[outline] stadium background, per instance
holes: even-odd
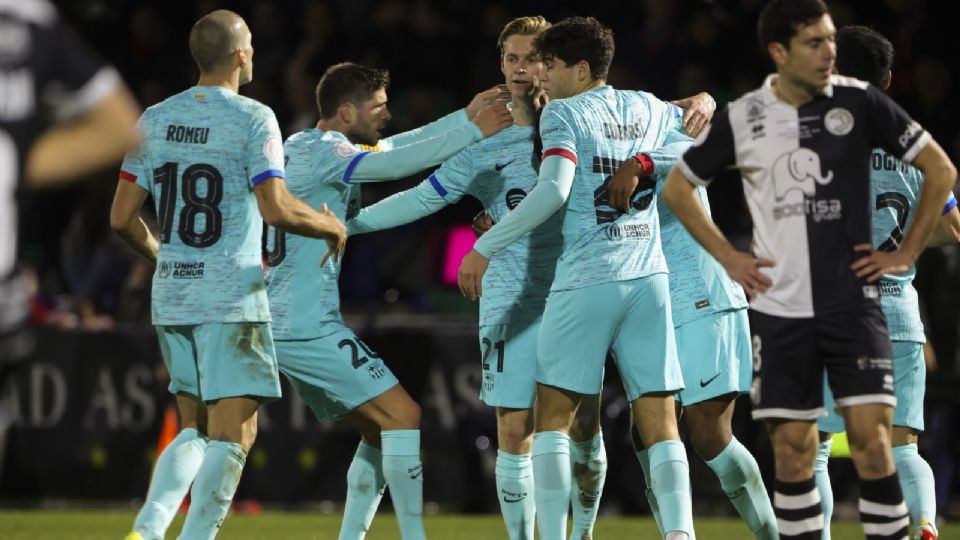
[[[756,43],[755,19],[764,0],[596,2],[589,5],[570,3],[392,0],[138,2],[117,0],[57,1],[63,18],[121,73],[145,108],[194,83],[198,74],[185,44],[190,27],[197,17],[221,6],[236,10],[249,21],[256,49],[254,82],[240,90],[274,108],[285,136],[316,123],[313,88],[326,66],[346,59],[391,70],[389,134],[416,127],[466,104],[475,92],[501,82],[495,43],[503,24],[515,16],[539,13],[554,21],[571,14],[592,15],[614,28],[617,50],[609,81],[616,87],[646,89],[668,99],[708,90],[721,105],[758,85],[770,67]],[[149,269],[111,235],[107,218],[117,170],[108,170],[79,186],[28,195],[23,213],[22,252],[39,279],[34,311],[41,338],[37,357],[19,368],[14,385],[4,390],[18,405],[0,483],[0,501],[23,507],[59,501],[129,502],[145,493],[151,462],[171,406],[149,316]],[[495,425],[492,413],[476,400],[479,379],[475,305],[463,299],[444,275],[456,257],[458,236],[480,206],[466,201],[426,220],[392,231],[351,239],[340,285],[348,323],[384,357],[424,408],[425,498],[451,511],[496,511],[492,472],[495,453]],[[944,145],[956,163],[960,160],[959,115],[954,80],[960,73],[960,60],[948,44],[953,28],[945,0],[829,1],[836,25],[867,24],[883,32],[897,48],[892,95]],[[287,387],[285,400],[268,407],[237,499],[311,508],[320,501],[342,501],[345,471],[357,437],[341,424],[319,424]],[[960,253],[953,246],[925,254],[918,281],[937,367],[928,378],[928,431],[920,446],[937,471],[939,507],[947,512],[950,493],[955,493],[960,370],[956,340],[960,309]],[[647,512],[638,484],[641,474],[626,440],[627,406],[610,369],[603,419],[611,469],[603,501],[604,511]],[[745,244],[750,224],[742,204],[738,178],[731,176],[710,188],[715,217],[724,230]],[[692,458],[697,514],[725,512],[729,507],[713,477],[698,458]],[[736,419],[738,436],[750,445],[768,474],[772,462],[765,435],[746,416],[749,403],[743,400]],[[417,183],[423,175],[399,182],[365,187],[366,203]],[[853,475],[848,459],[832,462],[838,501],[851,494],[842,478]]]

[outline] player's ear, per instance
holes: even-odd
[[[346,102],[341,104],[337,111],[338,116],[343,123],[349,124],[353,123],[357,115],[357,111],[355,106],[351,102]]]
[[[589,64],[586,60],[582,60],[577,64],[578,70],[577,76],[579,80],[586,80],[590,78],[591,73]]]
[[[777,66],[782,65],[786,60],[787,50],[785,46],[778,42],[771,42],[767,44],[767,49],[768,53],[774,61]]]

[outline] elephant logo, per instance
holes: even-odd
[[[807,148],[800,148],[784,154],[776,160],[773,167],[772,176],[776,201],[782,201],[790,190],[799,190],[806,196],[814,196],[816,192],[816,184],[825,185],[830,183],[833,177],[833,171],[828,171],[826,175],[822,175],[820,158],[818,154]]]

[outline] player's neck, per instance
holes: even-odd
[[[534,114],[535,106],[530,96],[524,96],[512,99],[512,103],[511,112],[515,125],[522,126],[529,126],[533,125],[534,119]]]
[[[234,70],[229,73],[207,73],[201,72],[197,85],[200,86],[219,86],[230,90],[235,93],[239,93],[239,70]]]
[[[329,119],[320,119],[316,125],[317,129],[325,131],[333,131],[338,132],[346,136],[347,126],[338,120],[336,116]]]
[[[579,91],[574,94],[575,95],[583,93],[588,92],[601,87],[606,86],[606,81],[601,79],[594,80],[590,80],[586,81]]]
[[[813,100],[816,95],[808,88],[794,83],[790,78],[780,73],[771,81],[771,90],[776,98],[794,107],[798,108]]]

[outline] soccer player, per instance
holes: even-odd
[[[362,539],[367,532],[386,484],[389,488],[403,539],[424,539],[422,520],[422,475],[420,457],[420,409],[374,351],[344,325],[340,311],[338,288],[339,264],[318,269],[326,250],[321,242],[266,232],[269,271],[266,281],[275,328],[280,369],[320,419],[345,418],[359,430],[363,438],[347,473],[348,492],[340,539]],[[285,144],[291,191],[315,207],[327,202],[334,214],[345,220],[359,212],[362,183],[399,179],[442,161],[465,147],[510,125],[513,121],[503,103],[485,107],[478,112],[461,110],[418,130],[380,141],[380,131],[391,117],[387,104],[388,72],[345,62],[327,69],[316,90],[320,119],[316,127],[292,135]],[[361,151],[359,144],[383,151]]]
[[[679,359],[686,387],[678,393],[693,447],[720,479],[722,488],[756,537],[763,539],[778,539],[776,521],[756,460],[733,435],[731,424],[736,396],[750,391],[752,360],[746,298],[741,287],[728,276],[720,264],[693,239],[669,208],[658,198],[662,248],[668,267],[672,311]],[[677,159],[689,146],[689,140],[671,144],[641,160],[627,160],[608,183],[611,207],[629,210],[630,196],[641,182],[656,182],[658,190],[662,190],[666,175]],[[637,440],[635,431],[633,437],[648,486],[646,492],[649,503],[659,526],[659,510],[650,488],[649,457]],[[709,217],[710,207],[705,187],[698,187],[695,195]]]
[[[535,41],[545,66],[540,78],[551,102],[544,108],[539,127],[544,149],[538,183],[522,203],[485,234],[461,263],[459,279],[461,291],[472,300],[483,296],[482,280],[491,257],[539,225],[565,204],[562,227],[563,244],[537,340],[537,388],[533,458],[535,500],[542,539],[564,540],[571,479],[569,430],[579,405],[595,400],[601,389],[603,366],[608,350],[612,350],[633,407],[641,437],[650,450],[654,486],[668,539],[688,538],[692,531],[688,469],[684,450],[677,434],[673,394],[682,387],[672,328],[669,293],[652,186],[641,191],[628,214],[609,207],[605,183],[626,158],[660,147],[680,131],[674,107],[646,93],[613,90],[605,81],[613,53],[613,33],[593,18],[569,18],[542,32]]]
[[[256,434],[257,406],[281,396],[261,263],[260,238],[263,220],[292,232],[323,239],[337,260],[345,242],[345,226],[328,211],[317,212],[289,194],[284,183],[284,159],[280,132],[273,111],[260,103],[237,95],[238,87],[252,80],[253,54],[251,35],[243,19],[229,10],[217,10],[199,19],[188,37],[191,52],[201,71],[198,84],[145,111],[139,122],[143,138],[140,149],[125,158],[109,221],[120,237],[156,266],[152,298],[153,320],[181,415],[182,429],[158,459],[147,498],[128,539],[162,539],[192,480],[191,505],[180,537],[192,540],[214,538],[226,514]],[[147,195],[153,195],[159,221],[159,238],[153,235],[138,214]]]
[[[936,509],[933,471],[917,450],[917,438],[924,428],[923,407],[926,372],[923,350],[925,337],[920,316],[917,293],[912,284],[917,269],[912,264],[905,274],[884,276],[879,282],[880,304],[888,325],[893,353],[894,385],[897,401],[893,414],[892,451],[901,487],[914,529],[912,537],[927,540],[935,540],[938,535],[935,525]],[[870,156],[871,196],[875,210],[872,217],[873,246],[882,251],[893,251],[903,239],[903,231],[911,226],[923,178],[916,169],[901,162],[881,148],[875,148]],[[854,77],[870,83],[884,91],[890,86],[894,47],[886,38],[874,30],[861,26],[848,26],[837,31],[837,71],[842,75]],[[833,506],[833,498],[827,466],[834,434],[844,431],[843,418],[836,412],[829,386],[824,386],[824,400],[827,416],[818,420],[821,440],[814,469],[824,514],[824,540],[830,539],[829,525]],[[956,209],[957,202],[951,191],[932,242],[957,242],[957,237],[949,232],[960,230],[960,212]]]
[[[895,402],[890,342],[875,282],[886,273],[907,271],[932,231],[957,172],[938,144],[898,106],[877,89],[861,81],[831,75],[836,56],[834,24],[822,0],[772,0],[759,15],[759,39],[776,64],[777,73],[769,76],[763,86],[730,104],[671,171],[663,191],[665,201],[692,235],[719,261],[751,298],[754,365],[758,374],[753,383],[754,418],[767,421],[776,461],[774,505],[781,538],[820,539],[824,521],[812,468],[817,448],[815,419],[824,414],[822,390],[824,370],[846,424],[860,484],[860,515],[868,539],[907,537],[908,518],[890,449],[891,416]],[[870,243],[870,152],[877,146],[916,166],[926,177],[912,225],[895,251],[875,251]],[[739,167],[754,226],[753,254],[737,252],[707,216],[693,191],[727,166]]]

